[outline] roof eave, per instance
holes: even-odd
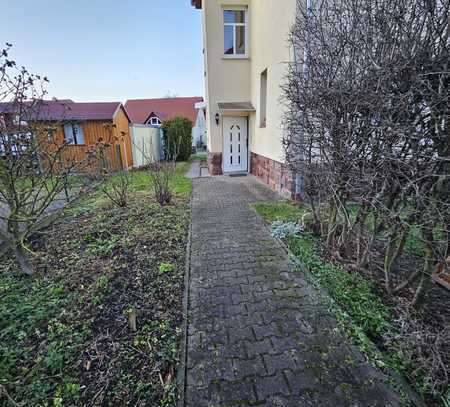
[[[119,111],[122,110],[124,113],[129,123],[131,123],[131,120],[129,115],[125,107],[122,103],[119,103],[114,113],[113,114],[112,120],[114,121]]]
[[[191,2],[192,6],[196,8],[197,9],[201,9],[202,7],[202,0],[191,0]]]

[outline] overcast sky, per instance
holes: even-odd
[[[200,11],[193,8],[187,0],[0,0],[0,13],[2,21],[0,25],[0,43],[11,42],[14,46],[10,55],[18,64],[26,66],[32,73],[45,75],[51,80],[48,87],[49,97],[68,98],[78,101],[122,101],[132,98],[144,98],[163,97],[169,92],[184,96],[204,96],[201,21]]]

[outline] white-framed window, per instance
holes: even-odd
[[[156,126],[160,126],[162,124],[161,120],[157,117],[151,117],[150,122],[150,124]]]
[[[64,125],[64,138],[66,143],[72,145],[83,145],[85,144],[84,135],[81,125],[70,123]]]
[[[248,57],[248,12],[246,7],[230,7],[223,10],[224,38],[224,53],[225,57]]]

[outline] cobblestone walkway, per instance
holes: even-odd
[[[276,200],[277,196],[253,178],[216,177],[195,180],[192,215],[191,267],[190,271],[186,384],[185,405],[190,407],[215,406],[277,406],[281,407],[324,406],[400,406],[399,396],[386,383],[386,377],[368,364],[358,350],[347,342],[336,327],[336,320],[327,310],[323,294],[316,290],[305,275],[298,271],[285,252],[269,234],[262,223],[249,207],[252,202]]]

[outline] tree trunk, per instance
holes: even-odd
[[[400,284],[394,288],[392,289],[392,293],[396,293],[402,290],[414,282],[421,274],[421,270],[419,270],[412,273],[407,280],[404,281]]]
[[[388,246],[385,253],[384,265],[385,285],[386,290],[390,296],[393,292],[390,277],[392,269],[398,259],[402,253],[405,245],[408,234],[408,229],[404,229],[399,235],[395,230],[391,230]]]
[[[335,246],[334,245],[334,237],[337,227],[337,208],[335,203],[333,199],[331,206],[329,210],[330,212],[328,218],[329,219],[328,226],[326,241],[326,246],[330,249]]]
[[[353,230],[357,227],[356,236],[356,257],[357,265],[361,263],[362,247],[365,227],[365,223],[368,215],[368,211],[365,205],[362,205],[358,210],[358,212],[354,222],[351,228]]]
[[[419,284],[417,288],[413,299],[411,303],[411,307],[420,307],[424,299],[424,296],[426,292],[431,280],[431,276],[433,269],[435,265],[434,259],[433,242],[434,244],[432,228],[423,228],[422,235],[426,244],[425,251],[425,258],[421,276]]]
[[[23,273],[29,276],[34,275],[35,271],[28,258],[22,246],[17,244],[14,248],[14,253],[17,260]]]

